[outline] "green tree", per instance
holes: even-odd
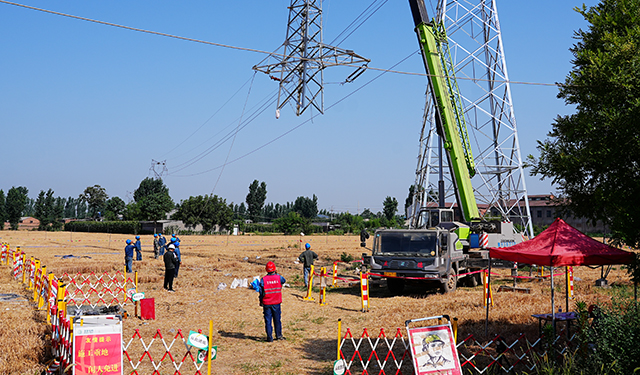
[[[57,197],[54,202],[52,211],[51,212],[51,228],[54,230],[58,230],[62,229],[63,224],[64,210],[66,203],[66,199],[61,197]]]
[[[19,186],[21,187],[13,187],[8,191],[7,196],[5,203],[7,218],[11,226],[11,230],[17,230],[19,222],[21,218],[26,205],[27,199],[28,189],[25,187]]]
[[[134,200],[139,211],[139,220],[147,220],[156,222],[165,218],[167,213],[174,208],[175,205],[169,194],[169,190],[164,184],[162,180],[163,179],[145,178],[134,192]]]
[[[97,215],[97,213],[103,211],[107,201],[109,198],[107,193],[105,189],[99,185],[95,185],[91,187],[87,187],[84,191],[79,197],[80,200],[87,203],[89,216],[95,218]]]
[[[23,217],[32,216],[35,214],[35,200],[27,196],[25,201],[25,205],[22,214]]]
[[[171,218],[181,220],[187,225],[192,227],[198,224],[202,224],[204,232],[209,232],[217,225],[226,229],[230,226],[233,216],[233,210],[231,205],[227,205],[225,200],[216,195],[212,196],[204,195],[206,196],[189,197],[189,199],[181,201],[177,207],[177,211]]]
[[[68,197],[65,204],[63,217],[68,218],[76,218],[76,199],[71,197]]]
[[[398,201],[394,198],[387,196],[384,201],[383,204],[383,213],[385,217],[388,221],[392,221],[397,211],[398,205]]]
[[[309,221],[298,214],[297,212],[291,211],[286,216],[276,219],[273,223],[277,231],[283,232],[285,235],[289,235],[303,233],[311,233],[311,229]]]
[[[81,219],[83,219],[87,217],[87,203],[79,199],[78,199],[75,206],[76,218]]]
[[[4,224],[7,219],[7,217],[5,203],[6,200],[4,191],[0,188],[0,230],[4,230]]]
[[[370,219],[375,218],[375,214],[372,213],[369,208],[365,208],[361,214],[359,215],[364,219]]]
[[[558,96],[567,104],[575,106],[576,112],[570,115],[557,116],[547,139],[538,143],[539,158],[527,157],[532,167],[532,174],[551,179],[558,187],[562,201],[566,204],[565,211],[594,222],[600,220],[611,228],[614,239],[633,247],[640,245],[640,233],[637,229],[640,223],[640,139],[638,135],[640,127],[640,0],[605,0],[593,7],[575,8],[589,24],[588,29],[575,31],[575,38],[579,41],[570,49],[574,57],[573,66],[560,89]]]
[[[258,180],[254,180],[249,187],[249,192],[246,197],[247,209],[249,218],[254,222],[257,222],[262,213],[262,209],[266,200],[267,192],[266,187],[266,183],[264,182],[259,183]]]
[[[124,214],[125,209],[126,205],[124,201],[120,198],[116,196],[109,199],[106,202],[104,210],[104,218],[109,221],[118,220],[119,216]]]
[[[314,193],[313,198],[303,197],[301,196],[296,199],[293,206],[293,210],[298,213],[303,217],[308,219],[312,219],[317,216],[318,212],[317,204],[318,200]]]
[[[413,203],[413,198],[415,193],[415,189],[416,185],[410,185],[408,195],[405,201],[404,209],[405,213],[406,213],[408,209]]]
[[[35,203],[35,210],[34,217],[40,221],[39,230],[43,230],[48,226],[47,219],[47,210],[45,204],[46,196],[45,192],[41,190]]]
[[[142,216],[139,205],[135,202],[129,202],[125,207],[123,215],[125,221],[135,221],[140,220],[141,215]]]
[[[35,202],[34,208],[35,210],[34,217],[40,221],[39,230],[56,230],[61,228],[62,226],[61,220],[64,213],[65,202],[63,198],[55,198],[53,190],[49,189],[45,194],[44,190],[40,192],[38,197]]]

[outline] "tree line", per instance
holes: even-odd
[[[335,227],[344,232],[358,232],[363,229],[385,226],[401,226],[402,218],[395,215],[399,204],[395,198],[387,197],[383,203],[384,211],[374,214],[367,208],[359,216],[348,213],[330,213],[325,210],[318,210],[318,199],[315,194],[311,197],[298,196],[293,202],[279,203],[265,203],[267,198],[267,183],[255,180],[250,184],[245,201],[238,204],[227,203],[225,199],[216,195],[192,196],[176,205],[169,194],[169,190],[161,179],[145,178],[134,192],[132,201],[128,203],[116,196],[110,198],[105,188],[99,185],[89,186],[77,197],[57,197],[52,189],[40,191],[36,199],[28,198],[29,190],[24,186],[12,187],[6,194],[0,189],[0,229],[4,229],[4,223],[9,221],[9,229],[17,230],[22,217],[31,216],[39,220],[39,230],[61,230],[65,219],[111,221],[159,221],[167,218],[167,214],[173,211],[171,219],[183,221],[185,225],[194,228],[201,224],[203,232],[210,232],[217,229],[229,229],[235,225],[242,228],[248,223],[260,223],[273,226],[275,230],[286,233],[312,232],[311,222],[318,219],[329,220]]]

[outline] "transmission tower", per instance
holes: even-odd
[[[451,58],[469,128],[469,135],[476,167],[476,174],[472,180],[475,194],[482,216],[487,219],[510,219],[530,236],[534,236],[515,119],[505,57],[495,0],[439,0],[436,12],[436,22],[442,22],[446,30]],[[413,226],[417,221],[417,207],[456,201],[452,178],[436,132],[434,117],[435,109],[431,99],[431,94],[427,92],[416,174],[413,212],[409,213]],[[444,197],[440,197],[438,185],[443,185]]]
[[[168,170],[166,166],[166,160],[161,161],[157,161],[152,159],[151,164],[151,166],[149,170],[149,174],[154,176],[155,179],[160,179],[168,173]]]
[[[324,114],[323,79],[323,71],[326,67],[346,65],[360,65],[344,82],[351,82],[364,72],[370,60],[356,54],[352,51],[323,44],[322,21],[322,0],[291,0],[285,41],[280,47],[252,69],[268,74],[271,79],[279,82],[279,87],[276,116],[279,117],[280,109],[291,101],[295,107],[296,115],[301,115],[307,108],[312,107]]]

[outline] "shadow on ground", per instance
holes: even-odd
[[[267,339],[263,336],[257,337],[259,336],[249,336],[242,332],[231,332],[219,330],[218,334],[223,337],[239,339],[244,340],[252,340],[257,342],[261,342],[266,340]]]

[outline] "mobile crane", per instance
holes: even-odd
[[[466,128],[465,119],[454,72],[449,56],[446,33],[443,25],[429,20],[424,0],[409,0],[416,31],[428,77],[430,90],[435,107],[435,118],[437,133],[443,141],[458,203],[464,223],[455,221],[453,210],[442,207],[435,209],[421,209],[416,229],[383,229],[375,231],[372,255],[363,254],[363,264],[380,277],[386,278],[389,290],[395,294],[402,292],[407,279],[437,283],[446,294],[456,289],[459,274],[467,273],[468,285],[475,286],[479,282],[479,274],[470,272],[480,270],[488,265],[488,251],[481,249],[471,232],[481,233],[488,241],[488,246],[501,247],[510,246],[523,241],[522,236],[515,233],[511,221],[487,221],[481,218],[470,178],[475,174],[475,167]],[[493,264],[497,266],[510,267],[509,263]],[[362,247],[366,246],[366,238],[362,238]]]

